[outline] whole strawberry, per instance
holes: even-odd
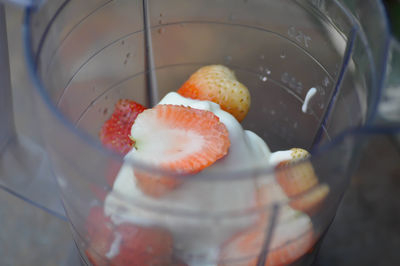
[[[185,97],[194,99],[211,101],[219,104],[222,109],[232,114],[239,122],[243,120],[247,114],[250,107],[250,93],[246,86],[238,81],[233,71],[226,67],[221,65],[209,65],[201,68],[194,73],[182,86],[178,91],[178,93]]]

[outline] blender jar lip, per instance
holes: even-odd
[[[51,112],[72,134],[76,134],[79,138],[93,148],[122,163],[128,163],[136,168],[156,174],[166,175],[179,178],[186,175],[180,174],[175,172],[162,169],[132,159],[126,160],[122,156],[111,150],[106,148],[98,141],[93,138],[87,133],[74,126],[59,110],[50,99],[41,80],[37,74],[36,64],[33,50],[31,46],[32,40],[30,24],[31,17],[37,8],[31,7],[27,7],[25,10],[23,26],[23,40],[28,70],[33,83],[47,107]],[[276,170],[274,166],[269,165],[267,166],[259,167],[248,169],[240,169],[219,171],[210,172],[210,179],[220,178],[229,179],[237,179],[248,178],[249,176],[270,175]],[[340,139],[358,130],[353,129],[344,132],[325,145],[321,145],[316,148],[311,150],[312,157],[317,158],[322,153],[334,148],[335,144],[339,143]],[[385,38],[385,58],[387,59],[389,55],[390,35],[390,30],[387,16],[383,11],[383,4],[379,2],[381,9],[381,13],[385,14],[384,18],[386,27]],[[380,95],[384,81],[384,73],[386,73],[386,66],[381,72],[381,76],[378,82],[377,98],[373,106],[373,113],[375,115]],[[66,0],[55,14],[59,13],[70,0]],[[304,159],[293,164],[293,165],[303,163]],[[370,121],[368,119],[366,123]]]

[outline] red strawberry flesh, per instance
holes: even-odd
[[[87,229],[89,241],[89,246],[85,253],[91,263],[95,266],[112,265],[119,266],[123,266],[127,265],[131,266],[170,265],[172,261],[172,235],[166,230],[161,228],[141,226],[128,223],[124,223],[120,225],[114,225],[109,217],[105,216],[102,208],[97,206],[92,208],[87,219]]]
[[[129,152],[132,148],[134,143],[129,137],[131,128],[135,121],[138,115],[146,109],[145,107],[131,100],[123,99],[117,102],[115,109],[112,115],[108,121],[106,121],[101,130],[100,135],[100,139],[103,145],[111,149],[124,155]]]
[[[132,129],[132,137],[136,142],[135,146],[137,150],[135,156],[139,159],[143,161],[165,169],[175,171],[179,173],[192,174],[198,172],[226,155],[230,145],[228,130],[224,124],[220,122],[218,117],[209,111],[201,110],[188,107],[173,105],[159,105],[154,108],[145,111],[139,115]]]

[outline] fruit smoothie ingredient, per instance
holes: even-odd
[[[92,207],[87,219],[88,233],[90,244],[89,248],[85,251],[90,262],[95,266],[118,266],[122,265],[137,266],[161,266],[171,264],[172,260],[172,237],[170,233],[164,229],[153,227],[148,227],[129,224],[114,225],[109,218],[105,216],[101,207]]]
[[[159,102],[159,106],[167,105],[184,106],[213,113],[227,129],[230,143],[229,152],[224,156],[211,165],[192,175],[183,177],[183,183],[157,198],[144,192],[137,174],[138,168],[128,162],[138,152],[134,149],[125,156],[126,162],[122,167],[114,184],[113,189],[107,196],[104,206],[105,212],[115,224],[129,223],[147,225],[157,225],[170,231],[174,240],[174,255],[189,265],[202,265],[201,261],[211,261],[215,264],[218,259],[220,246],[234,234],[251,226],[258,219],[257,215],[231,216],[223,216],[217,220],[213,217],[223,213],[232,213],[254,207],[257,203],[255,191],[256,185],[253,179],[244,178],[233,180],[228,176],[210,180],[214,173],[247,169],[265,165],[269,163],[270,152],[264,141],[254,133],[243,129],[237,119],[227,112],[222,110],[217,103],[186,98],[174,92],[170,92]],[[191,215],[190,213],[205,213],[203,216]],[[138,125],[139,117],[135,122],[133,128]],[[174,215],[177,213],[188,213],[188,215]],[[137,142],[140,150],[140,142],[138,138]],[[158,186],[150,185],[153,189]],[[173,210],[172,212],[159,210]]]
[[[225,125],[219,121],[218,117],[209,111],[174,105],[159,105],[154,108],[145,111],[139,115],[134,125],[132,126],[131,135],[135,142],[135,148],[134,157],[143,162],[152,165],[178,173],[191,174],[196,173],[212,164],[227,154],[230,145],[229,134]]]
[[[318,178],[310,161],[304,160],[310,157],[310,155],[306,150],[297,148],[290,149],[292,159],[280,162],[277,166],[276,179],[288,197],[292,198],[290,204],[293,208],[307,213],[311,215],[313,213],[321,206],[326,197],[329,193],[329,187],[325,184],[319,184]]]
[[[309,216],[319,209],[329,192],[329,186],[319,183],[311,162],[306,160],[309,156],[307,151],[300,149],[271,153],[265,142],[253,132],[243,129],[239,122],[243,120],[250,108],[250,95],[248,89],[236,79],[232,70],[220,65],[200,67],[178,91],[169,93],[153,109],[131,108],[132,119],[121,124],[130,124],[129,131],[118,122],[118,117],[127,118],[117,109],[102,130],[101,139],[106,146],[125,154],[125,162],[119,172],[113,185],[113,189],[105,198],[103,219],[114,229],[104,229],[101,237],[91,237],[91,244],[87,252],[92,261],[109,256],[114,263],[109,265],[132,265],[136,259],[143,265],[201,265],[256,265],[264,243],[273,212],[266,206],[280,205],[265,265],[274,266],[290,264],[311,250],[319,235],[314,228]],[[209,180],[215,173],[251,170],[259,167],[277,170],[259,178],[232,179],[228,181],[221,179]],[[139,243],[135,242],[137,231],[167,244],[155,247],[156,252],[151,259]],[[152,173],[128,163],[132,159],[143,164],[185,175],[181,178]],[[223,213],[233,213],[264,208],[265,211],[232,217],[225,215],[216,220],[214,216]],[[143,246],[157,245],[145,237],[141,241]],[[176,215],[174,213],[205,213],[200,216]],[[131,251],[138,250],[140,254]]]
[[[221,250],[219,266],[226,266],[230,265],[241,266],[258,266],[259,255],[263,252],[262,248],[266,237],[266,224],[261,222],[246,230],[235,235],[224,244]],[[311,250],[316,241],[316,238],[313,234],[312,228],[308,231],[304,231],[305,227],[303,227],[297,232],[292,229],[290,233],[295,237],[286,243],[277,239],[272,236],[272,242],[268,250],[263,251],[268,253],[264,266],[280,266],[292,263]],[[285,234],[282,229],[275,230],[274,234]]]
[[[177,173],[184,174],[194,174],[209,166],[227,154],[230,145],[229,134],[224,124],[220,122],[218,117],[209,111],[174,105],[157,105],[155,108],[149,109],[140,114],[137,119],[131,130],[131,137],[135,142],[135,148],[132,152],[132,157],[147,164]],[[154,176],[138,171],[134,171],[138,184],[142,191],[153,196],[159,196],[178,185],[179,180],[172,177]]]
[[[115,107],[115,109],[110,119],[106,121],[102,128],[100,132],[100,139],[103,145],[111,149],[124,155],[129,152],[132,148],[134,143],[129,137],[130,132],[132,126],[138,115],[146,109],[146,108],[141,105],[140,104],[130,100],[123,99],[118,101]]]
[[[246,86],[238,81],[233,71],[226,67],[221,65],[209,65],[201,68],[194,73],[182,86],[178,91],[178,93],[185,97],[200,100],[206,100],[214,102],[220,105],[221,109],[230,113],[240,122],[244,119],[247,114],[250,107],[250,94]]]

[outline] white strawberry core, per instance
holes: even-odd
[[[194,132],[182,129],[171,129],[161,123],[153,123],[153,125],[148,125],[145,127],[137,126],[132,128],[132,138],[136,141],[135,146],[138,152],[134,152],[136,159],[149,163],[153,163],[155,165],[161,165],[164,163],[171,161],[177,161],[198,152],[202,149],[204,141],[203,136]]]

